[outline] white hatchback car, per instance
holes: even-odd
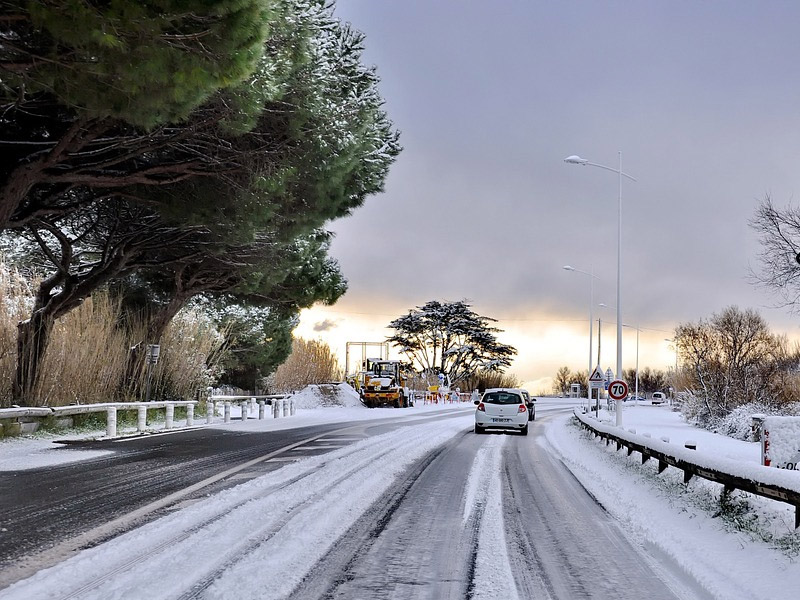
[[[521,391],[517,389],[497,388],[487,389],[479,401],[475,401],[476,406],[474,432],[477,434],[484,433],[486,429],[511,429],[519,431],[526,436],[528,432],[529,411]]]

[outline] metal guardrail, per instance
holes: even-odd
[[[612,442],[616,443],[617,451],[626,446],[629,456],[635,451],[641,454],[643,464],[652,458],[658,461],[658,473],[662,473],[669,465],[684,471],[684,483],[688,483],[694,475],[723,485],[723,493],[727,494],[736,489],[795,506],[795,530],[800,526],[800,477],[796,489],[788,488],[769,479],[776,479],[775,472],[781,473],[786,471],[760,465],[748,465],[748,469],[753,475],[749,477],[734,475],[703,464],[701,460],[691,460],[685,456],[679,456],[680,451],[671,454],[633,439],[628,433],[635,435],[635,431],[631,432],[606,426],[600,422],[576,410],[574,414],[582,426],[601,439],[605,439],[607,445]],[[686,452],[691,453],[697,452],[688,445]],[[726,462],[718,460],[714,462]]]
[[[146,429],[146,418],[147,410],[161,408],[166,409],[165,422],[165,429],[172,429],[174,425],[174,410],[176,406],[186,407],[187,413],[186,426],[193,426],[194,408],[198,401],[158,401],[156,402],[135,402],[101,403],[82,405],[71,405],[55,407],[19,407],[4,409],[0,409],[0,420],[8,419],[62,417],[99,412],[106,412],[106,435],[114,438],[117,434],[117,415],[118,411],[134,410],[138,411],[137,430],[141,432]]]
[[[209,396],[207,400],[207,415],[206,422],[211,424],[212,418],[216,411],[216,404],[223,402],[223,419],[227,424],[231,419],[231,406],[235,403],[241,407],[241,420],[246,420],[258,404],[258,420],[265,419],[267,404],[271,406],[272,417],[277,418],[295,415],[295,404],[290,394],[277,394],[275,395],[247,396]]]
[[[175,425],[174,414],[175,407],[186,407],[186,427],[194,427],[194,411],[197,401],[152,401],[148,402],[134,402],[102,403],[53,407],[19,407],[0,409],[0,420],[36,419],[66,417],[76,415],[100,412],[106,412],[106,436],[117,437],[117,412],[122,411],[137,410],[137,432],[146,431],[147,411],[153,409],[165,409],[165,430],[173,429]],[[247,420],[258,404],[258,419],[264,419],[266,415],[266,406],[269,401],[273,418],[286,417],[296,414],[294,403],[287,394],[261,396],[212,396],[207,399],[207,408],[206,423],[210,425],[216,412],[216,405],[221,402],[224,406],[224,422],[231,421],[231,406],[235,402],[241,406],[241,420]]]

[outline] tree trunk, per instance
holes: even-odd
[[[39,376],[40,367],[55,320],[51,314],[42,310],[34,310],[31,318],[18,324],[17,355],[17,366],[15,378],[13,385],[13,397],[20,406],[34,406],[38,404],[33,395]]]
[[[147,344],[159,344],[166,329],[173,318],[185,304],[188,298],[181,295],[173,297],[170,301],[151,316],[148,323],[146,339],[132,348],[128,354],[125,370],[124,385],[128,387],[129,391],[135,394],[139,392],[138,388],[139,374],[144,370],[144,364],[147,354]]]

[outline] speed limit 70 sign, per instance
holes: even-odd
[[[628,386],[626,382],[622,380],[615,380],[609,383],[608,392],[609,397],[615,400],[623,400],[627,396],[628,392]]]

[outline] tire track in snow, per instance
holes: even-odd
[[[195,596],[204,596],[203,590],[214,587],[211,578],[228,568],[236,572],[237,560],[253,565],[249,554],[259,555],[254,559],[271,567],[276,553],[271,543],[278,532],[299,527],[308,535],[308,521],[325,512],[331,502],[343,504],[347,509],[340,522],[349,524],[356,518],[348,501],[361,487],[365,498],[391,484],[391,476],[369,477],[376,472],[375,464],[386,461],[385,456],[391,453],[398,463],[407,464],[464,428],[462,424],[441,421],[385,434],[325,455],[305,459],[247,483],[219,494],[186,510],[175,513],[79,555],[64,563],[0,592],[0,598],[55,597],[108,598],[125,597],[125,591],[137,590],[138,597],[173,598],[193,588]],[[304,550],[310,556],[332,538],[323,536],[323,540],[312,540]],[[140,578],[136,572],[169,572],[169,577]],[[242,594],[241,586],[228,580],[229,588]],[[218,589],[210,592],[215,597],[227,597]],[[289,570],[297,575],[299,566],[293,563]],[[252,597],[264,597],[262,588]],[[285,597],[279,591],[274,597]],[[265,545],[271,549],[264,555]]]
[[[473,521],[477,528],[477,545],[473,551],[472,563],[474,567],[467,593],[468,600],[492,600],[498,598],[509,600],[519,600],[506,542],[504,522],[504,510],[501,491],[501,474],[503,462],[502,450],[509,436],[503,435],[494,435],[489,437],[478,453],[471,469],[466,493],[465,514],[465,522]]]

